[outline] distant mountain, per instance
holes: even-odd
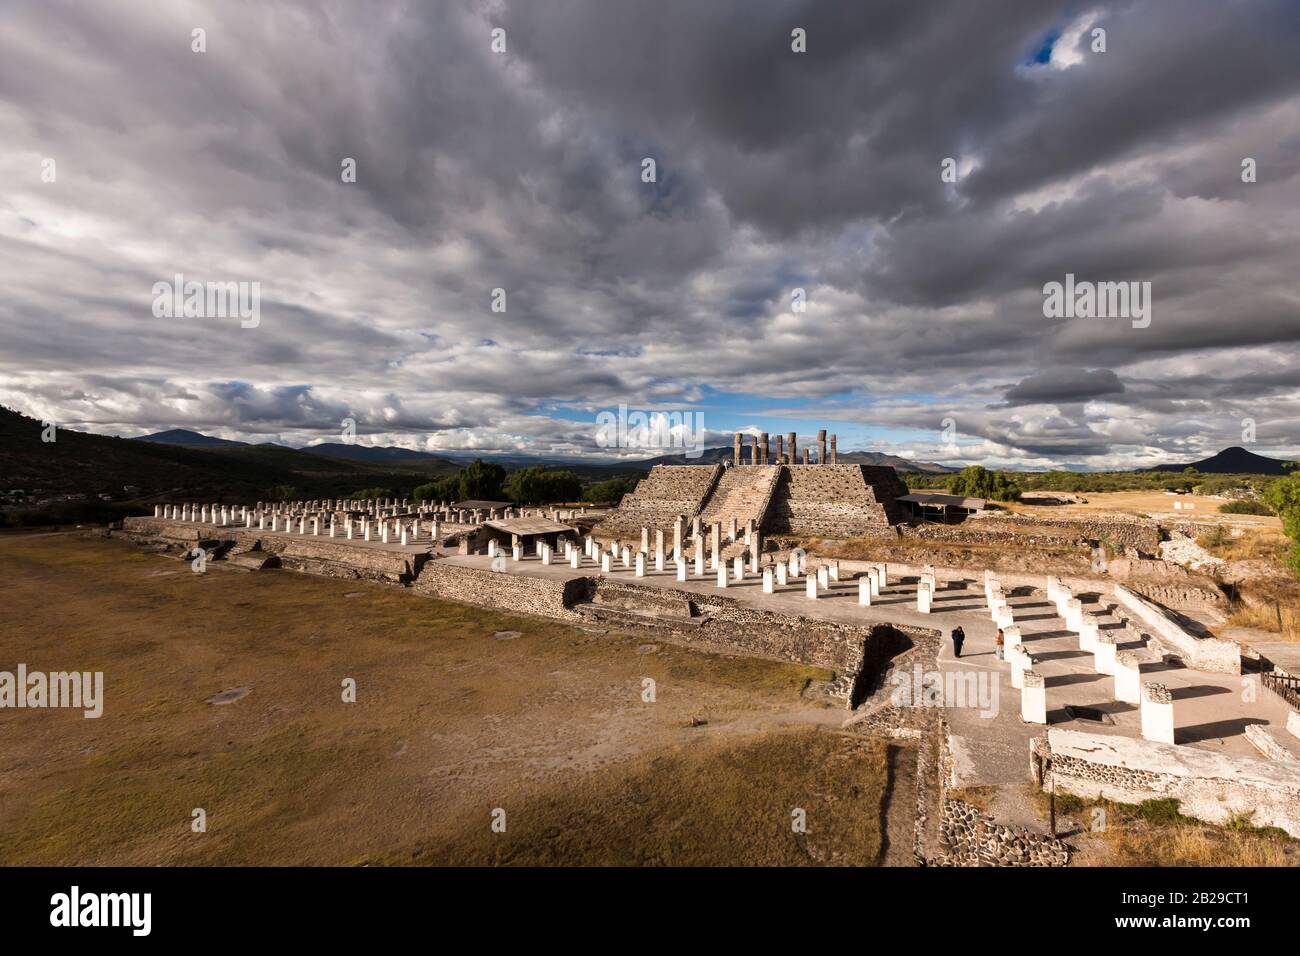
[[[348,461],[269,443],[255,445],[213,438],[184,430],[158,433],[159,441],[102,436],[59,427],[52,442],[43,441],[43,423],[0,406],[0,491],[20,489],[39,497],[64,494],[110,495],[119,500],[130,486],[132,497],[154,500],[211,500],[220,497],[251,502],[271,496],[274,489],[289,487],[300,497],[340,497],[371,487],[392,488],[396,494],[432,476],[459,469],[454,463],[431,460],[382,462]]]
[[[1165,471],[1180,472],[1188,467],[1202,473],[1213,474],[1244,474],[1283,475],[1289,473],[1288,462],[1259,455],[1238,446],[1232,446],[1209,458],[1185,464],[1170,464],[1144,469],[1146,471]]]
[[[862,451],[839,451],[836,460],[842,464],[857,464],[892,467],[899,471],[938,474],[954,473],[960,469],[929,462],[920,462],[882,453]],[[647,469],[655,464],[711,464],[733,460],[734,449],[730,446],[703,449],[701,456],[691,458],[684,455],[670,455],[625,464],[638,465]],[[747,444],[741,460],[748,464],[750,450]]]
[[[426,460],[437,462],[446,462],[446,458],[428,453],[394,446],[368,446],[356,444],[330,443],[303,446],[300,451],[337,459],[368,462],[374,464],[385,464]]]
[[[191,430],[176,428],[138,437],[136,440],[185,447],[245,446],[249,443],[239,441],[229,440],[208,436]]]

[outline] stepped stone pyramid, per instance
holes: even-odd
[[[606,519],[592,529],[602,539],[639,534],[641,528],[670,530],[675,517],[700,518],[703,528],[717,522],[726,525],[733,516],[741,529],[751,520],[765,534],[811,535],[825,537],[856,537],[887,533],[892,525],[905,521],[906,513],[896,500],[909,492],[893,468],[853,464],[799,465],[780,464],[734,465],[724,470],[722,465],[657,465]]]
[[[645,479],[641,480],[633,491],[624,497],[618,508],[596,526],[597,533],[606,538],[638,534],[642,528],[669,530],[678,516],[691,518],[700,513],[724,470],[721,464],[708,465],[655,465]]]

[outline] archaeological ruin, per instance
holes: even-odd
[[[1178,527],[1122,514],[1050,520],[991,510],[955,524],[919,521],[900,501],[908,491],[892,468],[840,463],[835,437],[819,431],[813,455],[794,435],[735,437],[732,460],[724,464],[657,465],[616,508],[521,508],[503,503],[395,500],[164,504],[152,516],[126,519],[120,533],[142,546],[191,562],[197,570],[278,568],[405,587],[414,593],[574,623],[645,632],[701,650],[817,665],[834,677],[807,692],[844,709],[846,729],[918,742],[916,860],[931,865],[1061,865],[1070,859],[1070,844],[1027,819],[985,812],[962,799],[965,787],[1022,788],[1029,781],[1046,791],[1130,802],[1177,794],[1185,814],[1215,823],[1242,818],[1300,837],[1300,676],[1195,627],[1185,615],[1220,598],[1203,580],[1162,572],[1154,555],[1162,536],[1184,533]],[[838,557],[825,542],[862,540],[886,559]],[[1048,569],[1032,549],[1049,547],[1066,555]],[[1111,551],[1110,567],[1099,567],[1088,556],[1104,543]],[[966,634],[960,657],[950,637],[957,626]]]

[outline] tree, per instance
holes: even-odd
[[[969,467],[958,473],[949,477],[946,484],[947,491],[951,494],[1001,501],[1015,501],[1020,499],[1021,491],[1017,484],[1001,472],[992,472],[979,465]]]
[[[460,498],[460,472],[445,476],[417,486],[412,493],[412,498],[417,501],[452,501]]]
[[[521,469],[511,474],[505,485],[505,491],[511,501],[522,504],[530,504],[574,501],[580,496],[582,487],[580,479],[570,471],[549,471],[541,465]]]
[[[1281,518],[1284,532],[1293,542],[1288,558],[1288,564],[1296,573],[1300,575],[1300,475],[1293,472],[1284,477],[1277,479],[1266,488],[1262,496],[1265,503]]]
[[[634,489],[637,483],[635,480],[626,478],[614,478],[591,484],[585,491],[585,498],[594,503],[600,503],[617,504],[623,497]]]
[[[486,463],[477,457],[473,462],[459,473],[459,496],[461,500],[500,500],[504,494],[503,485],[506,475],[505,469],[496,463]]]

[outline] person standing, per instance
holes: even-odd
[[[1003,631],[1000,627],[997,631],[995,642],[995,653],[998,660],[1004,660],[1004,646],[1005,640]]]
[[[964,631],[959,625],[951,633],[951,637],[953,644],[956,658],[960,658],[965,638]]]

